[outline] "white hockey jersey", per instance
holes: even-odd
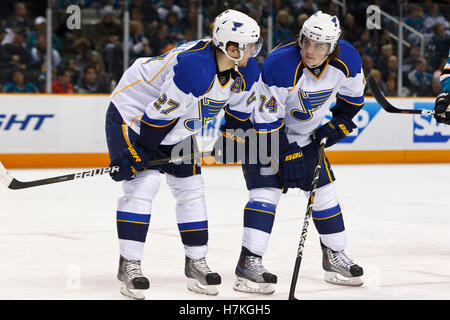
[[[260,71],[259,66],[254,58],[249,59],[246,67],[240,67],[236,72],[233,68],[225,74],[219,73],[214,57],[212,40],[202,39],[184,44],[158,57],[138,58],[124,74],[110,97],[111,101],[117,108],[127,125],[139,134],[142,125],[148,125],[156,128],[169,126],[177,120],[176,124],[165,137],[161,144],[166,145],[172,145],[181,141],[203,127],[207,121],[215,118],[224,107],[226,112],[242,120],[248,119],[252,111],[255,99],[255,90]],[[229,78],[220,82],[219,75]]]
[[[289,142],[295,141],[301,147],[310,143],[312,133],[320,124],[329,111],[331,103],[336,99],[336,106],[345,109],[351,119],[361,108],[364,103],[363,95],[365,84],[360,55],[352,45],[345,41],[339,40],[340,53],[336,59],[326,62],[320,67],[313,69],[306,67],[302,60],[299,47],[296,41],[275,48],[267,57],[264,63],[258,85],[259,106],[256,106],[253,122],[257,131],[272,131],[281,128],[284,123]]]

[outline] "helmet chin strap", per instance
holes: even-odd
[[[231,57],[226,51],[224,52],[226,56],[230,59],[234,61],[234,67],[235,71],[238,71],[238,62],[242,60],[244,56],[244,51],[243,51],[239,49],[240,54],[240,58],[238,59]]]

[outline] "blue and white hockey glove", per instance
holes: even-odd
[[[287,145],[280,147],[280,159],[279,164],[280,180],[282,188],[295,188],[299,187],[304,183],[305,177],[305,163],[303,154],[301,149],[296,142],[294,142]]]
[[[335,144],[344,138],[350,133],[357,127],[353,121],[338,117],[334,117],[329,122],[320,127],[312,134],[313,142],[319,143],[325,137],[329,138],[328,139],[325,147],[329,147]]]
[[[110,167],[119,166],[119,171],[110,174],[111,178],[116,181],[129,180],[133,179],[137,172],[141,171],[149,167],[149,161],[157,159],[161,157],[161,156],[158,150],[145,151],[144,148],[137,144],[131,145],[127,148],[123,150],[115,157],[111,161]]]
[[[441,92],[437,97],[435,101],[434,113],[434,117],[438,123],[441,123],[450,124],[450,93],[448,92]]]

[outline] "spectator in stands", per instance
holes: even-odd
[[[420,6],[414,5],[411,4],[408,10],[408,15],[405,19],[404,22],[405,24],[411,27],[415,30],[422,33],[424,28],[423,23],[424,19],[423,18],[423,10]],[[414,33],[410,32],[409,35],[407,32],[407,39],[410,43],[414,44],[418,44],[421,40],[420,36]]]
[[[97,50],[103,49],[110,41],[110,36],[118,36],[123,34],[123,30],[118,19],[114,14],[112,7],[106,6],[101,13],[101,20],[97,23],[95,28],[96,30],[96,36],[99,41],[99,47]]]
[[[336,16],[340,19],[338,12],[338,10],[337,5],[333,2],[330,1],[327,9],[326,12],[327,13],[332,16]]]
[[[38,71],[39,73],[36,82],[36,84],[40,92],[45,92],[47,83],[46,82],[46,69],[47,71],[46,64],[44,63],[42,63]],[[52,75],[52,79],[54,79],[53,74],[57,75],[56,74],[56,69],[54,68],[52,68]]]
[[[440,81],[441,69],[440,71],[439,69],[435,71],[432,76],[432,96],[436,96],[441,93],[441,88]]]
[[[368,76],[374,67],[374,64],[373,59],[371,56],[367,55],[363,55],[362,58],[362,66],[364,75]]]
[[[101,79],[97,78],[96,70],[94,66],[87,66],[84,70],[83,75],[78,84],[75,90],[79,93],[110,93],[111,91],[110,84],[106,82]]]
[[[71,84],[72,78],[72,72],[70,69],[66,68],[60,68],[57,73],[57,80],[53,81],[52,84],[52,93],[59,93],[61,94],[74,93],[74,87],[72,83]]]
[[[393,55],[388,58],[387,66],[385,69],[381,69],[382,73],[383,80],[387,83],[387,80],[388,76],[392,76],[397,77],[398,69],[398,60],[397,56]]]
[[[97,51],[101,52],[105,66],[106,72],[113,74],[114,78],[118,80],[121,76],[123,71],[122,55],[123,56],[121,43],[121,39],[123,34],[123,29],[120,24],[120,21],[116,18],[112,7],[106,6],[102,12],[102,17],[99,23],[96,24],[96,31],[98,42]]]
[[[47,31],[46,30],[46,25],[47,21],[45,17],[40,16],[35,19],[35,30],[31,31],[28,36],[27,45],[30,49],[34,47],[35,47],[36,43],[37,43],[40,36],[46,36]],[[61,42],[58,36],[54,33],[52,33],[52,43],[53,49],[57,50],[59,53],[61,50]]]
[[[437,68],[442,62],[442,61],[447,59],[450,46],[450,37],[447,33],[443,24],[438,23],[433,26],[433,31],[434,35],[429,43],[429,50],[431,54],[431,66],[433,70]]]
[[[416,64],[414,69],[408,74],[408,78],[410,86],[411,91],[414,96],[426,96],[431,93],[431,89],[432,75],[427,72],[427,60],[421,57]]]
[[[169,12],[175,12],[178,16],[178,17],[181,21],[183,18],[183,14],[182,10],[178,5],[174,4],[174,0],[163,0],[159,7],[157,9],[158,16],[161,21],[165,21],[167,16]]]
[[[265,11],[264,1],[258,0],[251,0],[247,1],[243,1],[243,8],[247,15],[251,16],[255,15],[256,16],[261,17],[264,15]]]
[[[379,39],[377,43],[377,53],[378,55],[381,51],[382,47],[388,44],[390,44],[393,49],[393,41],[390,35],[388,30],[384,29],[382,29],[380,34]]]
[[[20,69],[25,70],[31,61],[31,58],[29,52],[26,47],[24,35],[20,33],[15,33],[12,43],[8,43],[3,46],[2,47],[5,53],[4,60],[9,62],[6,67],[11,69],[16,68]]]
[[[360,56],[364,55],[365,46],[359,41],[356,41],[352,43],[352,44],[359,54]]]
[[[385,96],[396,96],[398,95],[397,90],[397,78],[393,75],[388,75],[386,79],[386,90],[383,92]]]
[[[442,24],[447,31],[450,27],[450,25],[446,18],[439,12],[439,8],[438,4],[433,4],[429,12],[426,16],[423,23],[425,31],[427,32],[431,32],[434,25],[438,23]]]
[[[189,42],[194,40],[194,31],[193,33],[192,29],[185,29],[183,33],[183,39],[176,45],[180,45],[184,43]]]
[[[382,75],[380,71],[376,69],[372,69],[370,73],[370,77],[371,75],[374,79],[378,87],[383,93],[387,90],[386,85],[382,79]],[[365,94],[369,95],[373,95],[370,91],[369,87],[367,86],[366,85]]]
[[[403,60],[402,67],[402,72],[407,73],[409,73],[415,66],[417,61],[421,58],[421,54],[420,47],[419,45],[414,45],[409,48],[409,52]]]
[[[135,13],[134,9],[139,9],[140,13],[142,16],[142,22],[145,32],[148,29],[156,29],[158,25],[159,21],[159,16],[154,4],[150,1],[144,0],[133,0],[130,4],[130,11]],[[131,20],[137,20],[133,17],[131,17]]]
[[[10,22],[9,26],[4,29],[5,33],[1,43],[1,45],[12,43],[14,38],[15,34],[19,33],[24,34],[22,33],[21,33],[19,21],[14,20]]]
[[[376,51],[374,47],[370,37],[370,33],[368,29],[364,29],[361,33],[359,39],[360,43],[364,46],[364,55],[368,55],[375,59],[376,56]]]
[[[386,88],[384,92],[385,97],[386,96],[399,96],[398,93],[397,86],[398,82],[397,81],[397,77],[393,75],[389,75],[386,80]],[[400,96],[404,97],[410,95],[410,91],[406,87],[402,87],[400,94]]]
[[[293,15],[294,17],[298,17],[298,15],[303,14],[303,13],[308,15],[309,16],[313,15],[314,13],[318,11],[318,7],[314,2],[313,0],[305,0],[301,2],[300,2],[296,9],[294,10]]]
[[[389,59],[393,54],[393,48],[391,44],[387,44],[381,47],[381,54],[376,61],[376,63],[377,69],[381,70],[385,70],[387,68],[387,64]]]
[[[3,28],[0,24],[0,42],[1,44],[4,39],[6,35],[6,31],[5,28]]]
[[[309,17],[306,13],[302,13],[298,15],[296,20],[296,24],[294,24],[294,26],[292,30],[294,34],[294,35],[298,35],[304,23]]]
[[[150,47],[152,50],[152,54],[155,56],[161,55],[164,51],[163,48],[168,47],[166,46],[170,44],[170,42],[168,38],[168,27],[165,23],[160,23],[155,34],[150,38]]]
[[[273,36],[273,40],[274,46],[275,46],[286,41],[295,39],[295,36],[291,29],[290,24],[290,17],[287,11],[283,10],[282,10],[278,12],[277,17],[277,22],[274,29]]]
[[[75,60],[75,69],[80,72],[82,72],[86,66],[90,65],[92,60],[92,57],[96,56],[100,56],[98,52],[92,49],[91,42],[87,39],[83,37],[80,38],[76,40],[75,39],[74,46],[75,50],[77,53]]]
[[[6,72],[9,66],[10,60],[9,62],[10,56],[8,53],[5,49],[5,46],[1,45],[0,46],[0,84],[1,84],[5,83],[6,79]],[[0,27],[0,44],[6,34],[4,28]]]
[[[6,27],[16,26],[19,28],[19,32],[23,34],[27,34],[32,30],[33,26],[32,20],[28,17],[28,11],[26,6],[24,2],[17,2],[15,3],[14,4],[14,15],[6,20]]]
[[[107,73],[105,71],[104,65],[102,60],[100,56],[95,56],[93,57],[92,58],[91,65],[95,68],[97,77],[100,83],[104,83],[108,85],[112,91],[112,88],[113,90],[111,76]]]
[[[166,23],[168,27],[169,38],[174,42],[179,41],[183,36],[183,31],[181,23],[179,20],[178,15],[174,12],[169,12],[167,15],[166,19]]]
[[[182,24],[184,29],[185,28],[189,28],[194,30],[198,30],[197,24],[198,20],[198,8],[197,1],[189,1],[189,3],[187,9],[182,8],[184,9],[182,10],[187,12],[186,16],[179,20]],[[209,25],[212,22],[210,17],[207,13],[205,6],[201,6],[201,14],[203,18],[203,29],[208,31]],[[221,11],[216,15],[220,13],[224,11],[225,10]]]
[[[79,78],[81,73],[80,70],[77,70],[76,59],[74,58],[72,58],[67,61],[67,63],[66,68],[70,70],[72,73],[72,77],[71,82],[74,84],[78,83]],[[100,60],[102,59],[98,56],[98,57]]]
[[[345,15],[341,28],[344,30],[344,39],[352,44],[359,40],[362,30],[356,25],[354,16],[349,12]]]
[[[31,51],[32,68],[33,67],[40,67],[42,63],[46,63],[46,56],[47,52],[46,43],[46,39],[45,35],[40,35]],[[62,60],[60,55],[56,49],[52,49],[52,66],[57,67],[59,67]]]
[[[290,14],[292,14],[294,12],[294,8],[291,2],[292,1],[284,0],[273,0],[273,22],[275,26],[277,22],[277,16],[278,12],[282,11],[282,10],[287,12]]]
[[[130,21],[130,32],[129,37],[130,51],[129,60],[130,66],[138,58],[143,57],[147,57],[152,55],[152,51],[149,46],[149,41],[145,36],[143,32],[143,27],[141,22],[134,20]]]
[[[25,78],[24,74],[22,70],[17,69],[12,72],[11,78],[11,82],[7,83],[4,89],[4,92],[11,93],[38,93],[39,91],[38,89],[33,83],[29,82],[25,82]]]

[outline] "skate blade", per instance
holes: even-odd
[[[201,284],[198,280],[190,278],[188,278],[187,285],[187,289],[194,292],[207,295],[211,295],[213,296],[218,295],[217,285],[205,285]]]
[[[121,294],[130,298],[137,300],[143,300],[145,299],[144,290],[140,289],[133,289],[127,288],[125,284],[121,282],[121,286],[120,290]]]
[[[325,273],[324,280],[329,283],[340,285],[355,286],[360,286],[364,283],[360,277],[350,277],[348,278],[336,272],[332,272],[326,271]]]
[[[275,292],[275,288],[274,284],[270,283],[259,283],[253,282],[247,279],[239,277],[236,277],[235,284],[234,282],[233,289],[237,291],[249,293],[266,294],[272,294]]]

